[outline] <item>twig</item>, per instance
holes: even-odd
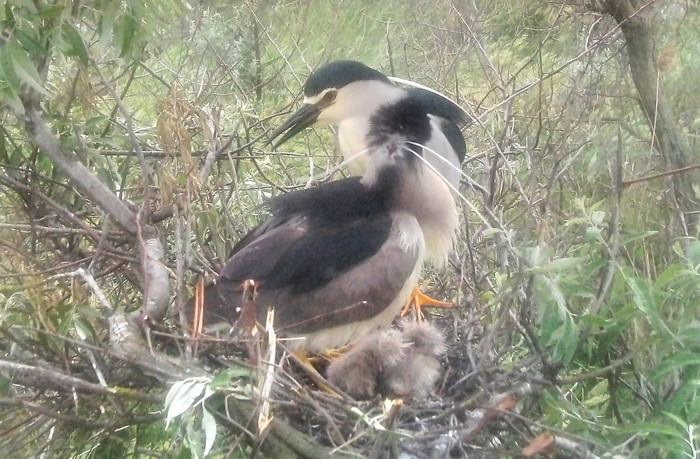
[[[126,107],[122,100],[111,85],[104,76],[96,62],[92,59],[90,59],[92,66],[105,87],[114,100],[119,110],[124,117],[131,147],[136,153],[139,159],[143,184],[143,203],[142,207],[145,214],[148,216],[150,211],[150,177],[155,171],[147,164],[133,126],[132,115]]]
[[[656,174],[651,175],[628,180],[620,183],[621,188],[625,188],[631,185],[642,182],[673,175],[681,173],[700,168],[700,163],[691,165],[668,171]]]
[[[119,420],[99,421],[92,418],[88,419],[76,416],[71,416],[58,412],[54,409],[48,409],[38,404],[16,399],[4,398],[0,398],[0,406],[9,406],[27,410],[28,411],[39,413],[52,419],[60,420],[65,422],[69,425],[94,430],[109,428],[118,428],[124,426],[156,422],[162,419],[163,415],[159,413],[150,414],[142,416],[127,417]]]
[[[612,362],[606,366],[590,372],[566,378],[560,378],[558,382],[562,385],[568,385],[605,375],[628,362],[633,358],[634,354],[635,353],[632,352]]]
[[[274,380],[276,364],[276,359],[277,339],[274,327],[274,309],[269,309],[267,315],[265,328],[267,332],[268,342],[268,355],[260,394],[262,401],[259,411],[258,420],[258,436],[263,436],[265,432],[274,418],[270,413],[270,395]]]
[[[346,402],[350,403],[354,403],[354,399],[342,391],[342,390],[322,376],[303,362],[300,358],[288,349],[285,345],[280,342],[279,344],[287,353],[289,358],[300,368],[319,386],[325,386],[329,388],[333,391]]]
[[[103,310],[103,316],[106,318],[112,314],[114,310],[106,296],[96,282],[92,274],[82,268],[79,268],[75,271],[58,274],[50,277],[49,280],[67,277],[81,277],[83,279],[93,292],[102,306]]]
[[[23,100],[26,115],[25,126],[32,140],[71,181],[118,223],[130,233],[136,233],[136,218],[134,213],[103,183],[83,164],[76,158],[63,149],[58,140],[52,133],[44,121],[38,109]]]
[[[88,268],[88,272],[92,272],[94,267],[108,243],[109,230],[110,226],[110,219],[108,215],[104,214],[102,226],[101,231],[102,234],[99,241],[96,249],[92,257],[92,259]]]
[[[12,374],[11,379],[19,384],[33,385],[37,384],[41,387],[46,387],[55,390],[61,389],[67,391],[75,390],[81,393],[87,393],[103,395],[116,395],[127,398],[138,400],[153,402],[162,402],[165,398],[148,394],[144,394],[124,388],[106,387],[96,384],[62,373],[52,370],[8,361],[4,360],[0,360],[0,368],[5,375]]]
[[[569,452],[575,454],[575,457],[583,459],[600,459],[600,457],[588,450],[586,448],[571,440],[560,436],[554,436],[554,444],[560,448]]]
[[[242,117],[237,120],[233,127],[232,133],[226,143],[218,149],[208,149],[205,158],[204,163],[201,168],[198,177],[200,183],[204,183],[210,173],[214,163],[218,160],[223,152],[230,144],[234,138],[234,135],[238,130],[242,121]]]
[[[47,204],[68,220],[72,221],[77,225],[84,229],[87,234],[94,240],[99,242],[101,234],[96,230],[88,225],[71,211],[62,206],[52,199],[36,188],[27,185],[21,182],[15,180],[3,174],[0,174],[0,182],[4,182],[12,188],[16,190],[21,190],[25,192],[30,193],[38,197]]]
[[[90,234],[87,229],[71,228],[60,228],[26,224],[22,224],[0,223],[0,229],[4,228],[9,229],[20,231],[27,231],[32,232],[36,231],[48,233],[61,234]],[[94,231],[99,234],[101,232]]]
[[[369,455],[368,456],[369,459],[380,459],[383,455],[384,449],[391,433],[390,430],[397,418],[400,410],[403,405],[403,401],[401,399],[391,400],[390,407],[383,423],[382,424],[386,430],[380,431]]]

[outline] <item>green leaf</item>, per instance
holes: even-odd
[[[98,177],[104,184],[108,186],[111,191],[116,191],[117,188],[118,178],[116,178],[114,173],[109,168],[105,167],[97,167],[96,172]]]
[[[540,334],[543,340],[547,343],[552,343],[554,338],[557,333],[561,323],[560,319],[554,304],[548,301],[542,301],[539,308],[540,328]]]
[[[599,382],[589,391],[589,395],[594,396],[602,395],[606,395],[609,394],[609,386],[608,381],[607,379],[603,379]]]
[[[0,396],[6,397],[9,396],[10,392],[11,383],[10,379],[4,377],[4,376],[0,375]]]
[[[568,257],[553,260],[541,267],[537,267],[532,271],[539,273],[559,273],[570,270],[582,264],[582,258],[576,257]]]
[[[688,429],[688,423],[675,414],[667,412],[662,413],[672,420],[676,422],[681,428],[685,430]]]
[[[173,384],[166,395],[166,398],[164,404],[165,408],[168,408],[172,402],[173,398],[174,399],[186,384],[192,384],[192,382],[189,378],[184,380],[178,381]]]
[[[11,53],[15,71],[20,80],[46,96],[50,96],[49,92],[43,87],[39,75],[35,66],[29,58],[25,50],[17,46],[12,46]]]
[[[88,53],[84,43],[80,34],[76,27],[71,24],[64,22],[61,26],[61,37],[69,47],[63,51],[69,56],[77,56],[84,65],[88,65]]]
[[[642,435],[652,433],[672,436],[676,438],[685,439],[685,437],[676,429],[668,425],[652,423],[638,423],[620,427],[620,430],[623,432]]]
[[[138,24],[132,15],[133,13],[131,9],[128,9],[126,13],[122,16],[120,21],[117,23],[115,35],[116,40],[120,48],[120,58],[130,54],[133,41]]]
[[[99,49],[102,54],[105,51],[110,42],[114,27],[114,22],[121,3],[116,1],[106,1],[102,6],[102,15],[98,26],[99,42]]]
[[[605,212],[601,211],[594,211],[596,212],[592,212],[591,217],[590,215],[591,221],[594,225],[598,226],[603,223],[604,218],[605,216]]]
[[[578,344],[578,331],[571,317],[567,317],[560,330],[561,331],[561,335],[554,348],[552,358],[554,361],[566,364],[570,362],[574,355]]]
[[[13,91],[9,87],[4,87],[0,92],[1,97],[0,98],[3,102],[19,114],[22,115],[24,114],[24,107],[22,102],[19,97],[17,92]]]
[[[53,5],[49,4],[44,6],[36,13],[35,18],[40,19],[54,19],[60,17],[64,9],[64,5]]]
[[[654,284],[654,291],[663,291],[668,284],[678,279],[680,273],[685,270],[685,266],[681,264],[678,263],[667,266],[662,273],[658,275]]]
[[[682,343],[689,348],[700,348],[700,322],[696,321],[688,321],[681,324],[676,334],[678,341]]]
[[[203,438],[203,434],[201,429],[196,428],[193,422],[187,422],[186,427],[185,443],[189,448],[191,453],[190,458],[195,459],[199,459],[204,457],[203,450],[204,452]]]
[[[693,241],[688,248],[687,251],[688,260],[691,262],[693,269],[698,269],[695,267],[700,266],[700,241]]]
[[[40,56],[45,57],[49,54],[47,52],[38,40],[26,33],[21,30],[15,30],[14,35],[18,43],[26,50],[31,53]]]
[[[579,323],[583,325],[593,326],[603,328],[609,324],[608,320],[602,317],[595,315],[588,314],[584,314],[579,317]]]
[[[96,333],[90,322],[80,317],[75,317],[74,322],[75,328],[78,335],[82,340],[86,340],[88,338],[95,338]]]
[[[569,315],[565,296],[559,287],[558,283],[546,276],[542,276],[548,288],[548,292],[555,301],[558,307],[559,317],[561,321],[565,320]]]
[[[202,421],[202,427],[204,431],[205,437],[205,444],[204,451],[203,455],[206,456],[210,451],[213,446],[216,436],[216,422],[214,416],[203,406]]]
[[[602,229],[598,227],[587,227],[586,230],[586,239],[591,242],[597,241],[601,239],[601,237]]]
[[[16,27],[16,22],[12,8],[12,2],[5,2],[4,9],[4,19],[2,20],[2,24],[3,28],[8,29],[12,29]]]
[[[656,331],[662,334],[664,333],[665,329],[659,315],[657,305],[651,290],[645,281],[638,278],[627,277],[627,281],[632,291],[634,299],[635,306],[645,314],[650,323]]]
[[[608,402],[610,398],[608,394],[592,396],[583,400],[583,405],[588,408],[592,408],[606,403]]]
[[[32,0],[13,0],[13,1],[15,5],[25,9],[33,15],[38,13],[37,7],[36,6]]]
[[[183,413],[196,404],[198,400],[209,384],[209,380],[205,378],[199,378],[195,377],[177,382],[173,385],[166,396],[165,406],[167,410],[166,421],[166,425],[172,419]]]
[[[102,124],[107,121],[106,117],[102,115],[97,116],[93,117],[86,120],[83,126],[85,133],[91,134],[95,134],[99,133]]]
[[[691,365],[700,365],[700,353],[689,351],[683,351],[668,357],[664,358],[662,362],[654,368],[654,372],[649,379],[651,381],[657,380],[669,373],[675,370]]]
[[[213,379],[209,387],[214,390],[223,387],[229,387],[232,379],[249,378],[251,377],[252,373],[251,369],[243,367],[233,367],[224,370],[217,374]]]
[[[2,80],[7,83],[7,88],[18,97],[21,89],[21,82],[16,73],[15,72],[12,51],[12,42],[7,42],[0,50],[0,69],[2,72]]]

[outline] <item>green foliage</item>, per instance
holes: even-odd
[[[166,412],[166,429],[171,421],[176,420],[176,426],[175,433],[183,436],[184,444],[193,456],[198,458],[207,456],[211,452],[217,437],[217,424],[211,409],[205,402],[218,392],[227,396],[245,400],[251,399],[253,390],[249,383],[250,371],[244,368],[230,368],[221,372],[213,378],[198,377],[188,378],[174,383],[168,392],[165,401],[164,408]],[[220,401],[213,406],[215,407],[220,404]]]

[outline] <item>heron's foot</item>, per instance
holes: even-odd
[[[314,359],[309,358],[306,350],[296,350],[292,352],[296,358],[295,360],[299,365],[307,374],[314,383],[323,391],[335,396],[339,395],[328,385],[328,381],[322,376],[314,366],[312,362]]]
[[[330,349],[323,352],[323,357],[330,361],[335,360],[339,358],[349,350],[352,348],[352,342],[338,348]]]
[[[423,307],[437,307],[446,308],[455,307],[454,303],[441,301],[435,299],[423,293],[417,285],[413,290],[401,313],[401,317],[404,317],[408,315],[412,307],[414,308],[417,322],[421,322],[425,319],[422,310]]]

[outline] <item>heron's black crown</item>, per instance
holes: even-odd
[[[404,141],[409,141],[424,145],[431,138],[431,128],[426,105],[420,99],[408,97],[381,107],[370,119],[370,128],[367,139],[369,146],[377,146],[389,143],[396,136],[404,137]],[[422,149],[414,145],[406,145],[416,152],[422,153]]]
[[[320,67],[311,73],[304,86],[304,92],[305,96],[310,97],[319,94],[324,90],[330,88],[334,88],[339,89],[349,84],[357,81],[376,80],[385,82],[389,84],[391,83],[384,74],[359,62],[350,60],[340,60],[328,63]]]

